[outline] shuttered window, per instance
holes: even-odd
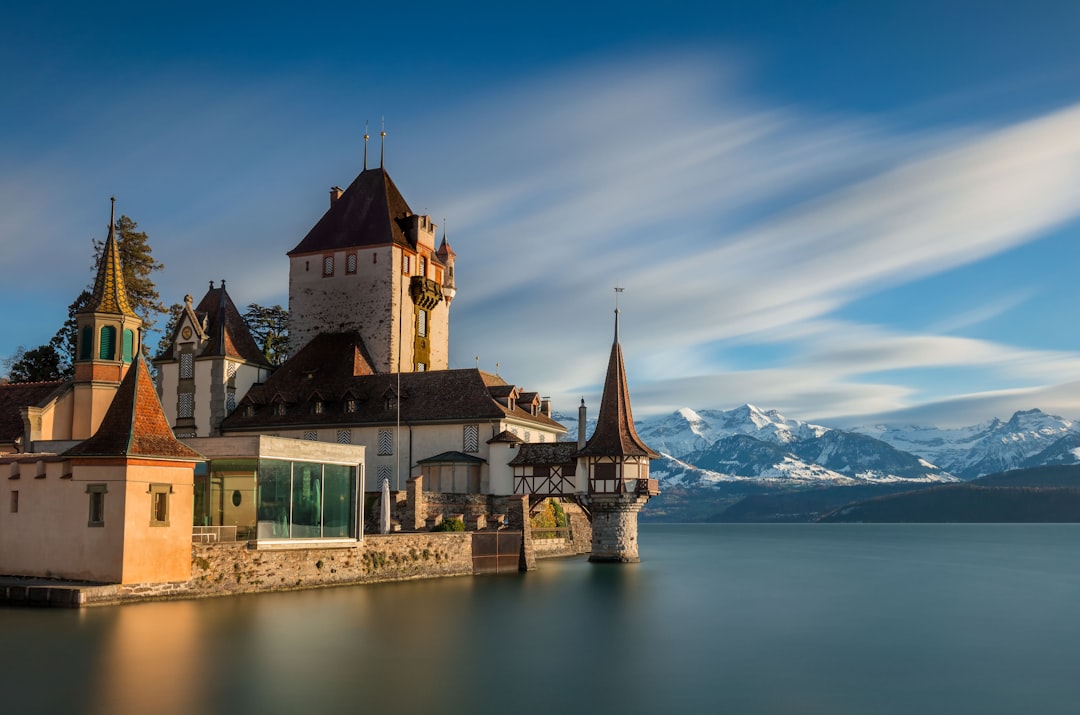
[[[81,341],[79,355],[79,360],[90,360],[92,356],[92,342],[93,338],[91,326],[84,326],[81,333]]]
[[[125,329],[123,332],[122,359],[126,364],[132,362],[134,345],[134,336],[133,331],[129,329]]]
[[[115,359],[116,349],[116,328],[113,326],[103,326],[100,332],[100,348],[99,355],[100,359],[109,360]]]
[[[475,424],[466,424],[463,429],[463,451],[467,453],[474,453],[479,451],[479,426]]]
[[[393,455],[393,435],[391,430],[387,429],[381,429],[378,434],[378,455],[382,456]]]

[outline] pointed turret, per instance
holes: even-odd
[[[137,317],[129,302],[115,230],[115,196],[111,200],[111,208],[109,230],[98,264],[96,277],[90,300],[77,313],[104,313]]]
[[[579,454],[583,456],[606,456],[659,458],[659,454],[648,447],[638,435],[634,426],[621,346],[619,340],[619,310],[615,310],[615,336],[610,355],[596,427],[592,436]]]
[[[74,366],[75,403],[73,412],[72,439],[85,439],[95,432],[116,390],[140,348],[143,322],[132,308],[125,284],[116,233],[115,198],[112,198],[108,233],[99,258],[94,286],[88,303],[76,313],[77,339]]]
[[[99,427],[93,436],[68,450],[63,456],[69,457],[108,456],[141,457],[190,461],[202,461],[201,455],[176,439],[163,411],[153,382],[143,358],[139,355],[118,389]]]
[[[446,227],[444,218],[444,233],[439,247],[436,253],[437,256],[444,265],[445,269],[442,291],[448,305],[452,302],[453,298],[456,294],[456,288],[454,278],[454,267],[456,254],[452,249],[446,238]]]

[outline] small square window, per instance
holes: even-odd
[[[303,436],[304,440],[311,441],[317,441],[317,431],[310,430],[312,431],[305,431]]]
[[[243,413],[245,417],[253,417],[255,414],[255,409],[254,405],[249,404],[244,407]]]
[[[172,487],[166,484],[152,484],[149,489],[151,510],[150,521],[150,526],[154,527],[169,526],[169,498]]]
[[[324,403],[321,401],[315,401],[312,406],[312,410],[314,414],[318,415],[323,414],[324,408]]]
[[[417,363],[416,368],[416,372],[424,372],[428,369],[426,363]]]
[[[339,429],[337,431],[336,440],[338,444],[352,444],[352,434],[351,430],[347,429]]]
[[[286,407],[283,402],[279,402],[274,404],[274,414],[277,416],[284,416],[286,413]]]
[[[104,484],[87,484],[86,491],[89,497],[89,504],[88,527],[104,527],[104,499],[108,487]]]
[[[350,413],[355,413],[357,410],[357,399],[348,399],[345,403],[345,412]]]

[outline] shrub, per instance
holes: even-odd
[[[465,532],[465,526],[462,520],[457,518],[445,520],[431,529],[434,532]]]

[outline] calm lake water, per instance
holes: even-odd
[[[343,713],[347,712],[516,713],[1075,713],[1080,711],[1080,525],[642,525],[639,566],[592,565],[582,558],[540,561],[540,571],[522,575],[465,578],[184,602],[153,603],[72,611],[0,610],[0,710],[7,713]]]

